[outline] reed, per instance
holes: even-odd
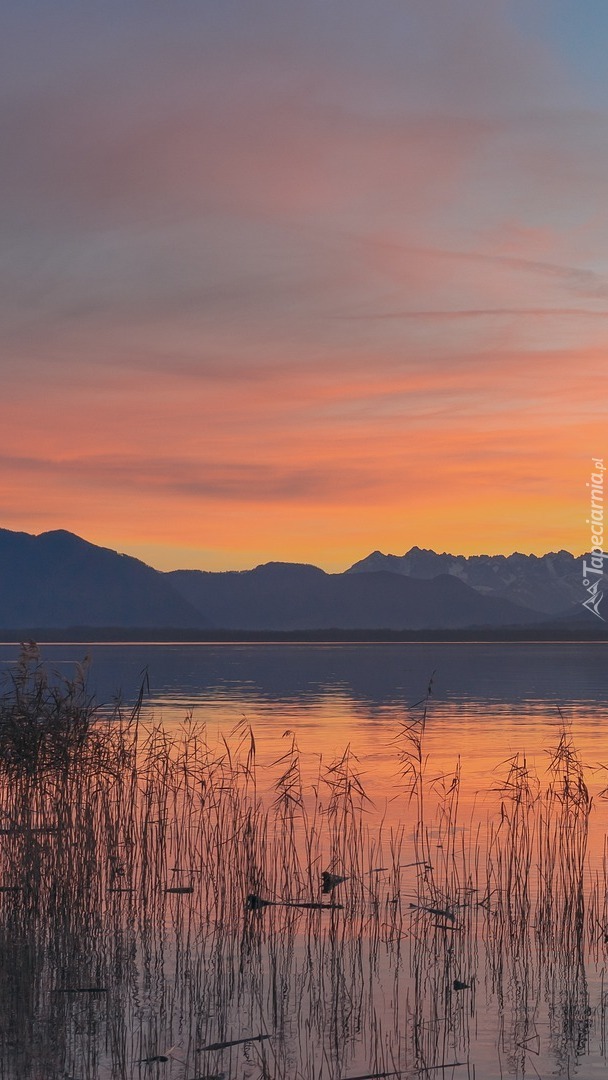
[[[522,754],[504,762],[492,793],[495,806],[485,821],[460,819],[461,762],[447,776],[434,774],[425,747],[431,690],[395,734],[395,767],[401,823],[388,827],[367,791],[360,763],[351,749],[320,767],[313,785],[304,784],[298,739],[287,731],[267,783],[250,726],[244,721],[216,745],[190,716],[174,733],[142,721],[143,691],[134,709],[103,713],[87,695],[84,668],[71,681],[51,679],[31,648],[24,653],[0,702],[0,1080],[80,1077],[84,1080],[157,1076],[335,1080],[356,1076],[475,1075],[479,1028],[491,1010],[495,1024],[495,1072],[481,1059],[476,1075],[534,1075],[559,1064],[565,1076],[587,1058],[597,1065],[606,1053],[607,858],[590,870],[587,845],[594,806],[576,748],[565,730],[549,756],[547,773],[537,777]]]

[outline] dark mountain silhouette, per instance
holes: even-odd
[[[195,610],[173,587],[166,577],[137,559],[92,544],[62,529],[38,535],[0,530],[0,624],[5,627],[66,627],[78,625],[89,626],[145,627],[164,626],[201,627],[208,625],[202,614]]]
[[[174,571],[167,575],[180,593],[208,616],[214,626],[238,629],[328,629],[333,627],[379,629],[458,627],[477,625],[495,626],[516,623],[522,624],[541,621],[539,614],[506,601],[485,597],[452,576],[446,575],[427,581],[410,579],[384,571],[362,575],[327,574],[314,566],[284,563],[269,563],[248,571],[213,573],[201,571]]]
[[[419,580],[428,580],[442,574],[449,574],[487,596],[505,599],[550,615],[561,615],[574,605],[580,607],[582,596],[581,577],[581,560],[564,550],[539,556],[514,553],[508,556],[496,555],[463,556],[436,552],[414,546],[402,557],[376,551],[352,566],[346,573],[352,575],[371,572],[386,571]]]
[[[270,563],[246,571],[214,573],[187,569],[162,574],[136,559],[90,543],[62,529],[37,536],[0,529],[0,626],[6,629],[88,627],[231,631],[420,630],[529,626],[547,621],[533,602],[533,586],[527,587],[528,606],[516,603],[505,592],[523,593],[524,570],[517,570],[517,559],[529,564],[535,557],[495,557],[501,573],[492,569],[493,557],[477,557],[478,562],[461,558],[414,550],[401,560],[376,553],[344,574],[328,574],[313,565]],[[551,563],[557,583],[567,578],[555,569],[575,560],[564,552],[535,561],[543,564],[542,581],[549,581]],[[580,581],[575,606],[556,601],[554,610],[580,612]],[[546,611],[549,600],[541,594]]]

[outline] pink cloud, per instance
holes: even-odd
[[[175,20],[148,9],[141,39],[132,12],[118,16],[126,36],[99,25],[96,50],[81,13],[71,30],[87,40],[55,64],[41,51],[30,79],[15,70],[2,107],[8,146],[0,193],[8,217],[0,266],[0,317],[4,326],[0,445],[6,470],[4,496],[8,517],[134,537],[192,541],[204,528],[213,546],[234,549],[234,533],[256,547],[291,545],[320,562],[319,544],[335,554],[352,542],[377,547],[407,522],[429,536],[439,477],[446,528],[473,545],[481,531],[503,550],[522,523],[538,545],[561,500],[564,543],[575,534],[576,476],[582,459],[603,440],[603,385],[606,353],[605,182],[608,154],[596,113],[576,107],[562,70],[543,45],[525,39],[509,25],[508,4],[427,2],[415,5],[352,5],[344,21],[331,8],[261,1],[256,20],[236,18],[239,5],[201,5],[183,33]],[[59,56],[61,37],[49,27],[50,54]]]

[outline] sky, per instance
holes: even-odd
[[[465,554],[586,550],[590,459],[608,456],[608,149],[607,4],[602,0],[176,0],[171,3],[21,0],[0,15],[2,167],[0,177],[0,527],[36,533],[60,527],[163,568],[242,569],[270,560],[300,561],[340,571],[375,549],[401,554],[414,545]]]

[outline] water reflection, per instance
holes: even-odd
[[[606,916],[605,803],[599,796],[607,774],[590,770],[598,717],[578,699],[575,722],[588,743],[582,758],[567,731],[561,737],[550,697],[523,698],[519,717],[507,701],[469,701],[465,724],[446,695],[428,703],[426,720],[380,700],[370,723],[363,701],[358,716],[349,697],[319,677],[314,698],[299,702],[315,721],[309,733],[317,745],[304,751],[297,723],[286,735],[281,709],[272,711],[260,742],[244,723],[231,735],[174,723],[153,730],[113,727],[113,743],[65,765],[39,771],[0,768],[0,1076],[3,1080],[236,1077],[252,1080],[334,1080],[371,1074],[478,1076],[606,1074],[605,968],[608,931]],[[192,673],[192,696],[212,704],[217,684]],[[331,721],[337,698],[343,708],[318,760],[319,731]],[[523,737],[534,751],[499,756],[505,743]],[[240,660],[224,656],[235,686],[245,673]],[[163,692],[183,723],[182,700],[165,685]],[[321,892],[323,870],[337,879],[328,897]],[[169,657],[164,678],[176,679],[175,655]],[[484,716],[492,735],[480,738]],[[267,903],[246,904],[252,894]]]
[[[608,697],[608,670],[605,644],[548,644],[394,643],[334,645],[51,645],[43,647],[50,666],[67,673],[86,651],[91,657],[90,685],[99,700],[111,703],[119,690],[127,703],[135,701],[144,671],[149,675],[148,715],[168,725],[182,723],[189,710],[216,735],[228,733],[244,716],[254,726],[260,755],[269,763],[276,755],[276,741],[287,727],[297,731],[303,754],[333,756],[350,742],[359,755],[365,771],[379,798],[384,798],[393,783],[390,744],[396,725],[423,694],[433,671],[432,724],[428,731],[429,749],[441,769],[450,769],[459,754],[466,765],[464,778],[472,793],[489,789],[495,765],[517,751],[526,751],[541,771],[545,766],[545,749],[564,721],[572,725],[582,752],[591,764],[608,758],[602,742]],[[9,662],[17,655],[17,647],[1,646],[0,661]]]
[[[423,694],[430,675],[434,672],[434,699],[439,703],[489,703],[516,704],[534,700],[568,707],[572,702],[605,703],[608,699],[607,646],[602,643],[493,643],[375,643],[338,645],[282,644],[192,645],[188,644],[50,645],[43,647],[50,664],[61,666],[82,658],[85,652],[92,656],[92,688],[103,701],[112,698],[119,689],[127,700],[135,699],[141,671],[148,669],[153,698],[193,703],[220,697],[278,703],[300,703],[333,695],[351,700],[354,711],[411,706]],[[16,658],[17,646],[0,646],[0,662]]]

